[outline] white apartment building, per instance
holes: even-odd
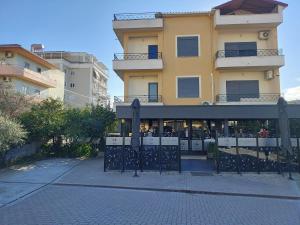
[[[37,51],[33,48],[32,50],[38,55],[42,57],[52,64],[56,65],[59,69],[65,73],[65,90],[64,92],[65,96],[64,100],[66,104],[76,107],[82,107],[88,104],[99,105],[105,106],[109,105],[109,97],[107,93],[108,69],[103,63],[98,61],[96,57],[90,54],[83,52],[50,51]]]

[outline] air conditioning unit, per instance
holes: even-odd
[[[209,106],[207,105],[212,105],[212,103],[207,101],[203,101],[202,104],[202,105]]]
[[[8,58],[13,58],[14,54],[13,56],[13,52],[7,51],[5,53],[5,57]]]
[[[3,81],[6,82],[11,82],[11,78],[9,77],[3,77]]]
[[[259,39],[262,40],[268,40],[270,36],[270,31],[260,31],[259,34]]]
[[[265,80],[270,80],[274,79],[274,74],[273,70],[268,70],[270,71],[265,71]]]

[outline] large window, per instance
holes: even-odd
[[[148,86],[148,101],[151,102],[158,102],[158,83],[149,83]]]
[[[177,36],[177,57],[195,57],[199,56],[199,36]]]
[[[177,97],[180,98],[199,98],[200,96],[200,78],[198,77],[177,77]]]
[[[252,56],[257,56],[257,43],[255,42],[227,42],[229,43],[225,43],[225,56],[228,57],[235,57]]]
[[[241,80],[239,81],[226,81],[226,87],[227,97],[227,101],[233,102],[236,101],[240,101],[242,97],[243,98],[259,98],[259,81],[257,80]]]

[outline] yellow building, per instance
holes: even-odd
[[[41,100],[50,97],[57,99],[64,100],[64,73],[59,70],[53,64],[49,63],[45,60],[29,51],[16,44],[10,44],[8,45],[0,45],[0,82],[4,82],[10,84],[15,90],[28,96],[34,97],[38,100]]]
[[[268,106],[276,104],[280,94],[280,77],[279,68],[284,66],[284,56],[278,47],[277,28],[283,21],[283,12],[287,4],[271,0],[233,0],[224,4],[214,7],[210,12],[172,13],[116,14],[113,21],[113,28],[124,50],[122,54],[115,54],[113,62],[113,69],[124,82],[124,97],[115,97],[115,105],[118,118],[123,119],[130,119],[131,115],[130,104],[134,98],[138,98],[142,104],[141,115],[143,122],[141,130],[156,130],[160,133],[174,130],[183,132],[186,137],[190,139],[198,134],[195,130],[202,130],[209,129],[213,120],[220,120],[220,127],[228,134],[228,119],[267,119],[262,115],[255,115],[260,109],[268,110]],[[189,143],[189,150],[194,144]]]

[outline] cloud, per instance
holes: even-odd
[[[297,87],[289,88],[285,90],[284,91],[284,98],[288,101],[296,100],[300,100],[300,86]]]

